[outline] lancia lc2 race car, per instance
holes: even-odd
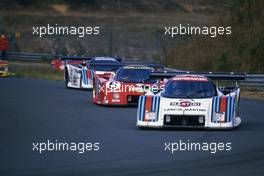
[[[203,73],[195,74],[180,72],[182,73],[162,74],[157,74],[153,76],[170,77],[166,82],[163,90],[162,90],[157,94],[152,94],[141,96],[140,95],[137,112],[137,127],[187,127],[194,128],[192,127],[203,128],[232,128],[237,127],[241,124],[241,120],[238,109],[239,108],[240,90],[239,86],[231,87],[216,87],[216,84],[210,79],[221,80],[233,80],[237,81],[246,79],[244,74],[225,74],[219,73],[215,74],[209,73]]]
[[[89,60],[84,59],[81,64],[70,64],[66,63],[64,72],[65,84],[67,88],[91,89],[93,88],[93,78],[95,74],[102,77],[108,77],[113,73],[117,70],[116,69],[120,67],[119,65],[113,66],[115,65],[108,66],[108,64],[117,63],[121,62],[119,58],[107,57],[96,57]],[[104,65],[102,66],[97,66],[96,68],[92,65],[94,64],[98,64],[100,63],[104,63]]]

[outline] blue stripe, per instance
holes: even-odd
[[[94,70],[92,69],[90,70],[91,76],[92,80],[94,76]]]
[[[213,112],[216,113],[217,111],[217,103],[218,97],[215,97],[214,100],[214,108]],[[213,119],[213,122],[216,123],[218,121],[215,119]]]
[[[156,121],[158,121],[159,117],[159,112],[160,102],[160,98],[161,97],[157,96],[156,109],[157,114]]]
[[[155,96],[155,102],[154,107],[154,111],[157,112],[157,102],[159,97],[157,96]]]
[[[233,121],[234,109],[234,97],[231,97],[231,112],[230,119],[232,119]]]
[[[232,118],[232,97],[229,97],[230,104],[229,105],[229,122]]]
[[[145,102],[146,96],[144,96],[142,97],[141,110],[141,121],[143,121],[145,113]]]
[[[155,105],[156,97],[154,96],[152,96],[151,107],[151,112],[155,112]],[[152,119],[151,122],[154,122],[155,120],[156,119]]]
[[[213,122],[213,118],[214,104],[214,100],[215,98],[213,96],[212,101],[211,114],[211,122]]]
[[[140,119],[142,122],[143,117],[143,113],[144,107],[143,106],[144,96],[143,95],[141,99],[141,103],[140,107],[141,105],[140,110]]]
[[[227,108],[226,113],[226,122],[229,122],[230,116],[229,112],[230,114],[230,97],[229,96],[227,97],[226,110]]]
[[[86,70],[84,69],[82,69],[82,75],[84,84],[89,84],[87,83],[87,79]]]
[[[212,111],[211,118],[211,122],[214,122],[214,118],[215,108],[215,103],[216,97],[213,97],[212,104]]]
[[[235,112],[236,104],[236,97],[233,97],[233,112]],[[233,127],[234,125],[234,120],[233,119],[234,115],[232,118]]]
[[[233,99],[230,95],[229,100],[230,103],[229,104],[229,123],[232,119],[232,99]]]
[[[82,81],[85,82],[85,77],[83,76],[84,74],[83,75],[83,70],[82,68]]]
[[[218,105],[219,101],[219,97],[215,97],[214,104],[214,113],[218,112],[218,108],[219,104]],[[217,120],[215,119],[213,119],[213,123],[217,123]]]
[[[84,70],[85,79],[86,81],[85,83],[87,86],[88,82],[86,70]]]
[[[151,111],[154,112],[155,111],[155,107],[154,104],[155,106],[156,97],[154,95],[152,98]]]
[[[142,97],[140,95],[139,99],[137,113],[137,118],[139,121],[140,117],[141,113],[140,115],[141,109],[141,103]]]
[[[230,97],[229,100],[230,101],[229,108],[229,122],[232,118],[232,97]]]
[[[155,102],[154,107],[154,111],[157,112],[157,102],[159,97],[157,96],[155,96]],[[156,117],[154,121],[157,121],[158,115],[156,112]]]

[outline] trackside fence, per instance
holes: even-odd
[[[6,54],[6,58],[7,60],[22,61],[44,61],[51,60],[61,55],[48,54],[40,53],[33,53],[17,52],[7,52]]]

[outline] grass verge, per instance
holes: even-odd
[[[242,98],[246,98],[255,99],[264,100],[264,88],[262,87],[256,87],[242,86],[241,89],[241,96]]]
[[[11,63],[10,61],[9,71],[16,77],[24,77],[37,79],[56,80],[63,80],[63,71],[59,71],[52,69],[50,64],[49,63],[45,63],[27,62],[22,62],[12,61]]]

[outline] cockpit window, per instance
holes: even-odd
[[[117,73],[115,79],[118,81],[123,82],[140,83],[153,83],[156,81],[151,79],[150,78],[149,76],[151,71],[150,69],[120,69]]]
[[[162,96],[170,98],[207,98],[212,97],[217,95],[216,88],[215,86],[212,82],[208,81],[182,81],[170,80],[166,83],[165,88],[165,89],[162,95]]]

